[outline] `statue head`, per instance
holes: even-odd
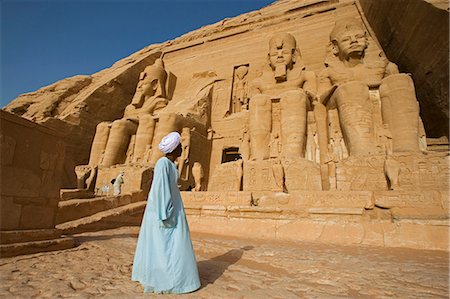
[[[368,47],[368,43],[367,34],[360,21],[356,19],[352,18],[347,18],[336,21],[335,25],[330,35],[330,40],[333,54],[339,57],[340,60],[347,60],[352,57],[357,58],[361,58],[364,56],[366,48]]]
[[[244,65],[242,65],[237,68],[236,67],[235,73],[237,77],[241,80],[247,75],[248,71],[248,66]]]
[[[145,98],[149,97],[154,96],[166,97],[166,90],[165,86],[166,84],[167,74],[164,68],[163,60],[158,59],[151,65],[146,67],[143,72],[140,73],[139,81],[137,85],[136,91],[132,101],[132,104],[137,107],[141,107]]]
[[[269,41],[269,48],[268,59],[271,67],[275,71],[278,67],[282,67],[288,69],[292,69],[293,65],[296,61],[297,51],[295,37],[288,33],[281,33],[273,36]]]

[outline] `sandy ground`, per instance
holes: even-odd
[[[132,263],[139,227],[124,227],[118,229],[81,234],[76,237],[79,246],[68,250],[0,259],[0,298],[88,298],[92,297],[113,298],[151,298],[155,297],[176,298],[393,298],[449,298],[449,258],[447,252],[403,249],[390,249],[356,246],[341,246],[312,243],[283,243],[229,238],[209,235],[192,234],[193,242],[197,258],[202,288],[194,293],[183,295],[166,295],[144,294],[141,285],[130,280]]]

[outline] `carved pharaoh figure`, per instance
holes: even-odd
[[[330,35],[330,41],[331,57],[325,62],[326,68],[319,76],[320,82],[320,91],[325,91],[333,86],[337,87],[331,96],[328,107],[332,109],[337,107],[341,127],[350,155],[366,155],[375,152],[376,143],[372,113],[373,106],[369,98],[369,90],[379,90],[381,101],[381,110],[383,122],[389,126],[393,137],[393,152],[410,151],[418,151],[418,129],[419,109],[414,90],[412,79],[406,74],[399,74],[397,66],[383,57],[374,60],[366,61],[365,57],[368,44],[367,33],[358,20],[349,18],[337,21]]]
[[[277,189],[273,191],[282,191],[284,192],[288,190],[286,190],[285,181],[285,175],[283,165],[282,165],[280,160],[277,159],[273,165],[272,166],[272,174],[274,178],[275,183],[277,187]]]
[[[129,155],[128,160],[132,159],[132,162],[145,162],[144,157],[152,146],[152,140],[157,139],[172,131],[176,130],[176,115],[161,113],[161,110],[167,106],[168,102],[165,88],[167,76],[163,63],[161,59],[157,59],[154,64],[146,67],[140,75],[135,93],[130,104],[126,107],[123,118],[110,122],[103,122],[98,124],[92,145],[89,164],[107,166],[124,163],[127,158],[127,150]],[[157,151],[153,151],[149,162],[154,162],[162,155]],[[135,134],[134,143],[131,154],[129,148],[130,142]]]
[[[249,124],[251,152],[251,158],[255,160],[264,160],[270,158],[270,144],[272,125],[272,100],[280,100],[280,122],[282,153],[282,157],[303,157],[305,149],[308,100],[308,94],[315,94],[317,87],[316,77],[313,72],[307,71],[301,62],[300,55],[295,38],[290,34],[284,33],[273,36],[269,42],[268,61],[272,72],[266,72],[260,77],[252,82],[249,106],[250,117]]]
[[[243,110],[248,110],[248,99],[247,92],[248,86],[247,80],[248,66],[242,65],[235,69],[235,73],[233,86],[232,107],[232,113],[237,113]]]
[[[193,190],[196,191],[200,191],[204,189],[203,185],[204,177],[204,173],[202,165],[198,162],[194,162],[193,166],[192,167],[192,173],[194,180],[195,185]]]
[[[189,153],[191,140],[190,131],[190,127],[186,127],[182,129],[181,136],[182,153],[179,159],[178,169],[180,177],[181,178],[185,180],[187,179],[188,173]]]

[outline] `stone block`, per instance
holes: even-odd
[[[277,239],[281,240],[298,241],[315,241],[319,239],[324,227],[325,223],[308,219],[298,219],[293,221],[280,221],[277,226]]]
[[[183,203],[188,204],[206,204],[237,205],[251,205],[252,197],[251,192],[234,191],[222,192],[204,192],[202,191],[198,192],[186,191],[181,192]]]
[[[0,230],[12,230],[20,228],[20,221],[22,210],[22,206],[14,202],[14,198],[7,196],[1,196],[0,207],[1,214],[0,223]]]
[[[278,186],[275,180],[272,168],[276,161],[272,160],[263,160],[261,161],[247,161],[243,164],[244,169],[243,190],[248,191],[282,191],[282,187]]]
[[[364,235],[362,240],[362,244],[366,245],[375,246],[385,246],[384,241],[384,234],[382,225],[379,221],[375,222],[373,221],[371,222],[361,222],[361,224],[364,230]]]
[[[39,197],[39,195],[41,184],[41,180],[38,174],[31,170],[6,166],[2,168],[2,173],[7,175],[2,175],[1,190],[1,194],[8,196],[33,197]]]
[[[365,209],[361,208],[328,208],[322,207],[324,208],[319,207],[321,208],[309,208],[308,211],[311,214],[328,214],[347,215],[362,215]]]
[[[0,244],[24,243],[25,242],[37,241],[55,239],[59,238],[61,235],[61,231],[57,229],[40,229],[36,230],[18,230],[0,231]]]
[[[242,166],[242,160],[240,161],[236,161],[219,164],[216,166],[212,174],[210,182],[208,188],[209,191],[220,191],[224,192],[229,191],[241,191],[242,173],[243,173]]]
[[[305,159],[293,159],[287,161],[283,164],[285,175],[285,181],[286,187],[289,192],[290,193],[294,191],[305,190],[315,190],[317,191],[322,190],[321,181],[320,169],[319,164],[310,161]]]
[[[280,194],[276,193],[260,198],[258,204],[260,206],[269,206],[273,205],[283,207],[306,207],[317,208],[321,207],[328,208],[369,208],[372,206],[373,196],[372,192],[368,191],[296,191],[291,193],[288,195]]]
[[[442,207],[442,203],[440,193],[436,191],[374,191],[374,201],[376,206],[383,208],[405,207],[418,208],[437,208]]]
[[[344,222],[339,223],[327,222],[324,226],[322,233],[319,239],[324,242],[330,242],[336,244],[349,245],[354,244],[358,244],[362,243],[364,236],[365,232],[363,226],[359,223]]]
[[[417,208],[405,207],[403,208],[395,207],[391,209],[392,217],[394,221],[411,220],[411,221],[420,220],[421,224],[428,221],[431,222],[435,220],[449,220],[449,213],[441,208]]]
[[[6,244],[0,245],[0,258],[9,257],[27,254],[31,254],[40,252],[44,252],[60,250],[67,249],[74,247],[75,245],[74,239],[69,237],[47,240],[36,241],[21,243]]]
[[[95,214],[96,213],[107,210],[126,205],[132,202],[132,196],[129,194],[123,194],[118,196],[112,197],[100,197],[89,199],[75,199],[63,201],[62,200],[59,204],[56,222],[58,224],[74,220]]]
[[[383,227],[386,247],[405,247],[421,249],[449,250],[449,225],[444,225],[440,226],[434,225],[428,225],[409,223],[382,223]]]
[[[61,189],[60,192],[60,198],[63,202],[65,200],[76,199],[86,199],[95,197],[95,194],[91,191],[83,189]]]
[[[55,220],[57,211],[57,207],[52,207],[29,205],[27,205],[22,207],[22,213],[20,223],[20,229],[39,229],[54,228],[55,224]]]
[[[387,181],[384,174],[384,163],[385,159],[384,155],[373,155],[369,156],[358,157],[352,156],[346,159],[336,163],[336,171],[337,189],[345,191],[374,190],[387,190]]]
[[[16,141],[13,137],[4,135],[3,134],[0,136],[1,152],[1,164],[4,165],[11,165],[13,162],[14,155],[15,151]]]

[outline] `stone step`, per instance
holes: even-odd
[[[39,241],[43,240],[56,239],[61,236],[61,231],[57,229],[35,229],[33,230],[22,230],[4,231],[0,231],[0,244],[8,244],[26,242]]]
[[[60,201],[58,205],[58,211],[57,215],[56,224],[59,224],[89,216],[97,213],[115,208],[129,204],[143,199],[140,193],[132,193],[130,194],[125,194],[117,196],[102,197],[98,197],[89,199],[75,199]]]
[[[0,257],[2,258],[35,253],[53,251],[66,249],[73,248],[75,245],[74,239],[70,237],[63,237],[55,239],[26,242],[7,244],[0,245]]]
[[[92,215],[75,220],[63,223],[56,226],[58,229],[62,230],[64,234],[71,234],[102,229],[106,228],[110,228],[115,226],[130,225],[123,219],[127,219],[128,216],[132,216],[136,215],[137,218],[140,219],[147,203],[147,201],[140,201],[97,213]]]

